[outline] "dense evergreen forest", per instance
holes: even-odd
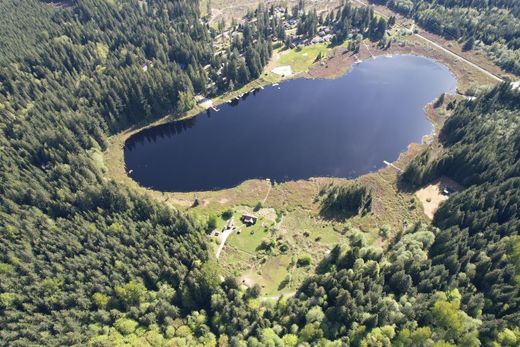
[[[218,94],[258,76],[271,55],[270,35],[277,30],[267,18],[267,10],[260,6],[228,50],[219,51],[212,45],[217,34],[200,15],[198,1],[169,0],[125,1],[85,0],[51,4],[34,0],[4,0],[0,5],[0,237],[0,344],[8,346],[89,344],[99,346],[127,343],[139,346],[294,346],[298,345],[425,346],[479,345],[514,346],[520,344],[520,215],[520,94],[505,83],[478,96],[474,101],[459,102],[442,131],[443,149],[425,152],[413,161],[402,176],[403,186],[421,185],[445,174],[467,187],[451,197],[437,212],[432,226],[415,225],[397,234],[386,249],[367,245],[362,234],[352,229],[347,243],[335,247],[294,295],[259,309],[250,303],[260,294],[258,286],[244,291],[233,278],[222,281],[209,253],[203,229],[187,216],[103,178],[99,153],[106,147],[108,135],[171,112],[181,112],[193,106],[194,93]],[[328,203],[335,209],[351,209],[341,196],[358,195],[357,213],[370,207],[370,192],[362,188],[335,188]],[[515,15],[515,0],[484,1]]]
[[[431,32],[442,36],[450,40],[456,40],[463,43],[463,49],[468,50],[480,48],[484,51],[500,66],[506,70],[520,76],[520,2],[515,0],[370,0],[370,3],[385,4],[390,8],[406,16],[412,17],[422,27]]]
[[[271,53],[261,23],[251,25],[248,32],[230,54],[215,52],[212,44],[214,34],[200,16],[198,1],[115,1],[91,0],[49,4],[33,0],[21,1],[7,0],[1,2],[0,76],[0,342],[9,345],[67,345],[86,342],[90,337],[103,334],[102,326],[119,324],[125,332],[137,321],[140,326],[165,333],[173,321],[210,305],[210,286],[216,284],[209,269],[208,254],[201,230],[187,217],[103,179],[96,156],[106,145],[107,135],[131,125],[161,116],[168,112],[181,112],[191,107],[196,92],[218,93],[216,85],[226,88],[231,84],[239,85],[258,75]],[[211,336],[201,331],[200,336]]]

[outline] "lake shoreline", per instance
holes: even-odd
[[[433,126],[429,120],[420,116],[425,104],[434,100],[443,93],[454,92],[457,82],[446,67],[430,59],[409,55],[398,55],[391,58],[378,57],[353,66],[349,72],[334,80],[298,78],[268,87],[230,105],[219,106],[208,114],[201,113],[195,121],[186,120],[147,129],[129,138],[125,147],[125,162],[132,178],[140,184],[165,192],[200,192],[233,188],[250,179],[269,179],[280,182],[319,177],[336,177],[353,179],[384,167],[384,160],[392,161],[413,142],[421,142],[423,136],[432,134]],[[264,163],[260,166],[250,164],[248,157]],[[308,143],[308,137],[317,135],[316,141]],[[412,80],[407,76],[422,76]],[[212,143],[219,143],[219,147],[212,147]]]
[[[104,172],[105,179],[112,180],[140,191],[163,200],[163,195],[168,193],[157,191],[141,186],[127,175],[124,159],[124,146],[127,139],[131,136],[145,129],[179,120],[193,117],[206,110],[196,105],[195,108],[181,115],[167,115],[153,121],[146,121],[139,125],[130,128],[110,137],[107,149],[99,155],[103,158],[100,166]],[[459,64],[444,53],[411,36],[406,38],[404,47],[395,43],[389,50],[372,49],[369,53],[368,46],[362,44],[359,56],[363,59],[370,59],[374,56],[405,54],[409,54],[433,60],[447,67],[457,80],[458,90],[473,85],[478,85],[492,82],[478,71],[469,71],[466,66]],[[325,72],[319,63],[312,64],[306,72],[293,75],[285,78],[266,72],[258,79],[249,83],[235,91],[226,93],[212,99],[213,105],[217,106],[225,103],[248,91],[268,85],[295,78],[322,78],[327,79],[341,77],[350,71],[356,60],[350,59],[345,60],[344,56],[339,57],[336,52],[328,61],[329,67],[336,66],[336,71],[325,66]],[[433,125],[434,131],[424,137],[418,146],[423,146],[426,142],[433,143],[437,142],[438,133],[444,121],[443,117],[434,116],[434,113],[428,111],[434,99],[424,107],[425,116]],[[184,199],[171,198],[175,206],[182,207],[191,205]],[[409,149],[415,146],[411,143],[406,150],[401,153],[400,157],[406,157],[413,152]],[[341,50],[343,47],[333,47],[330,52]]]
[[[189,119],[197,116],[207,110],[197,105],[195,108],[181,115],[168,115],[157,120],[141,126],[128,129],[110,138],[108,148],[104,153],[105,165],[107,172],[109,178],[134,187],[134,188],[143,189],[147,192],[155,192],[166,194],[176,192],[164,192],[148,188],[141,185],[128,176],[124,158],[124,148],[127,140],[132,136],[146,129],[173,122]],[[388,52],[382,51],[385,52],[363,60],[358,60],[350,63],[343,66],[342,73],[333,76],[325,74],[311,74],[308,72],[296,74],[285,78],[280,77],[275,80],[266,79],[264,74],[258,79],[249,83],[245,86],[236,91],[230,92],[212,99],[214,108],[224,104],[242,94],[244,90],[248,93],[256,89],[277,83],[282,83],[291,80],[300,78],[307,79],[337,79],[349,74],[356,63],[361,63],[364,61],[388,56]],[[434,118],[430,112],[427,112],[427,108],[436,100],[434,99],[424,106],[424,115],[428,121],[432,124],[432,130],[430,133],[423,135],[420,145],[431,142],[442,125],[439,120]],[[449,67],[430,57],[409,53],[398,53],[391,56],[408,55],[415,56],[428,59],[447,67],[453,77],[459,83],[454,73]],[[415,143],[410,143],[407,148],[399,156],[409,151],[410,146]],[[315,180],[320,178],[331,179],[336,177],[314,177]],[[237,187],[222,189],[220,191],[230,190]],[[262,181],[259,179],[251,179],[254,181]],[[197,193],[210,192],[208,191],[202,191]],[[315,68],[316,67],[311,67],[311,71]]]

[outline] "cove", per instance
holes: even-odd
[[[327,176],[353,178],[381,168],[384,160],[392,162],[413,142],[420,142],[423,136],[432,132],[432,126],[425,116],[423,107],[444,92],[455,91],[456,81],[445,66],[426,58],[409,55],[391,57],[380,57],[357,64],[345,75],[333,80],[294,79],[244,95],[241,100],[219,106],[220,112],[210,111],[204,112],[192,118],[146,129],[130,137],[125,144],[124,151],[125,164],[131,178],[143,186],[162,191],[187,192],[231,188],[248,179],[268,178],[276,182]]]

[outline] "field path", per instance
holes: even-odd
[[[266,204],[265,203],[268,198],[272,188],[272,184],[270,182],[268,190],[262,202],[262,204]]]
[[[216,252],[216,258],[219,259],[221,253],[224,247],[226,241],[229,236],[233,231],[233,229],[226,229],[226,230],[222,232],[219,236],[220,241],[221,241],[219,246]]]
[[[295,291],[291,292],[282,294],[279,294],[271,296],[265,296],[260,298],[261,300],[262,301],[277,300],[281,297],[283,296],[286,297],[292,297],[297,293]]]

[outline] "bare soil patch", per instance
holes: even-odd
[[[442,177],[431,184],[426,186],[419,190],[415,193],[421,203],[423,207],[424,213],[431,219],[433,219],[434,214],[441,204],[449,198],[449,195],[444,194],[443,191],[446,187],[448,187],[455,191],[461,190],[461,186],[459,184],[447,177]]]

